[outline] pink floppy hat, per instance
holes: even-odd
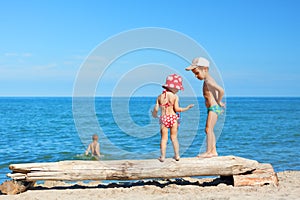
[[[180,90],[184,90],[183,86],[182,85],[182,77],[176,74],[171,74],[173,75],[169,75],[166,79],[166,84],[165,84],[161,87],[167,88],[171,88]]]

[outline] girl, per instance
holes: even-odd
[[[159,161],[164,162],[166,155],[166,147],[168,139],[168,131],[170,128],[170,135],[173,146],[174,152],[174,159],[178,162],[180,158],[179,153],[179,145],[177,137],[178,128],[179,124],[179,115],[175,112],[183,112],[188,110],[195,105],[191,104],[184,108],[179,107],[179,97],[175,94],[180,90],[184,89],[182,85],[182,80],[181,76],[174,74],[168,76],[166,80],[166,84],[162,86],[165,90],[157,97],[156,104],[152,113],[153,118],[158,118],[157,114],[160,107],[161,113],[160,120],[161,144],[160,142],[161,156],[159,157]]]

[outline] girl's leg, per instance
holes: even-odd
[[[161,125],[161,144],[160,142],[161,155],[159,159],[162,163],[165,159],[166,153],[166,149],[168,138],[168,128],[164,127],[166,126]]]
[[[173,124],[173,125],[170,131],[170,135],[173,146],[174,152],[175,156],[174,154],[174,158],[177,162],[180,158],[179,149],[179,145],[177,137],[178,129],[178,124],[177,123]]]

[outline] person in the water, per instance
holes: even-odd
[[[88,155],[89,153],[98,160],[100,160],[100,145],[98,141],[98,135],[96,134],[95,133],[92,137],[92,141],[88,146],[88,147],[85,152],[85,155]]]

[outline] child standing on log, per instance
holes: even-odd
[[[210,76],[209,71],[209,62],[207,59],[200,57],[193,59],[192,63],[193,64],[186,68],[187,71],[191,70],[194,74],[196,78],[200,80],[204,80],[203,89],[203,96],[204,96],[208,114],[207,116],[205,132],[206,132],[206,143],[207,145],[206,152],[197,156],[197,157],[202,158],[206,158],[213,157],[218,155],[216,148],[216,141],[214,131],[214,127],[217,121],[219,115],[223,113],[223,109],[225,105],[222,101],[223,96],[224,92],[223,88],[217,84],[215,80]]]
[[[92,156],[96,158],[98,160],[100,160],[100,146],[98,142],[98,136],[99,135],[95,134],[92,136],[92,140],[93,140],[89,145],[85,152],[85,156],[86,155],[90,154],[88,153],[91,152]]]
[[[157,97],[156,104],[152,113],[153,118],[158,118],[157,114],[160,107],[161,114],[160,119],[161,144],[160,142],[161,156],[159,157],[159,161],[164,162],[166,155],[166,149],[168,138],[168,132],[170,129],[170,135],[173,146],[174,152],[174,159],[178,162],[180,158],[179,151],[179,145],[177,137],[178,128],[179,124],[179,115],[175,112],[183,112],[188,110],[195,105],[191,104],[184,108],[179,107],[179,97],[175,94],[180,90],[184,89],[182,85],[182,80],[181,76],[174,74],[168,76],[166,80],[166,84],[162,86],[164,89],[163,93]]]

